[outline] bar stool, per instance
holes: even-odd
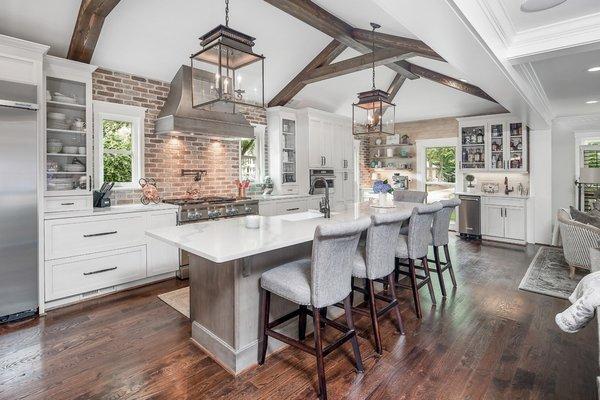
[[[361,233],[370,226],[370,218],[361,218],[355,221],[333,224],[319,225],[315,232],[312,250],[312,258],[294,261],[274,268],[262,274],[261,282],[262,343],[259,358],[259,365],[264,364],[269,336],[316,356],[318,380],[318,394],[320,399],[327,399],[324,363],[323,358],[344,343],[350,341],[353,348],[357,372],[364,372],[353,321],[350,302],[352,265]],[[272,293],[299,305],[298,309],[269,323],[270,297]],[[322,309],[343,301],[347,326],[322,317],[320,313]],[[274,328],[297,316],[299,317],[299,341],[274,331]],[[323,348],[321,333],[321,324],[330,326],[342,332],[343,336]],[[307,314],[313,318],[314,332],[314,348],[304,343]]]
[[[427,197],[427,193],[423,191],[399,190],[393,191],[394,201],[405,202],[420,203],[424,203]]]
[[[353,307],[353,311],[363,314],[370,314],[375,340],[377,353],[382,354],[382,350],[378,319],[393,309],[398,323],[398,331],[404,335],[404,330],[398,302],[395,291],[395,277],[394,273],[395,267],[395,247],[390,245],[390,238],[398,237],[402,222],[408,219],[408,214],[395,212],[371,215],[371,225],[368,229],[365,245],[358,248],[354,259],[352,277],[366,279],[365,289],[353,285],[353,289],[366,295],[369,306],[369,311]],[[389,291],[390,297],[386,297],[375,293],[374,286],[375,281],[386,284]],[[376,299],[389,303],[382,309],[378,311],[376,307]]]
[[[399,235],[398,241],[395,254],[396,258],[396,277],[400,274],[410,277],[410,286],[398,285],[398,278],[396,281],[398,286],[412,289],[416,314],[419,319],[422,315],[418,290],[427,284],[433,304],[436,304],[435,294],[433,288],[429,271],[427,255],[429,243],[431,243],[431,230],[434,214],[443,208],[440,202],[430,204],[419,205],[414,208],[410,218],[407,235]],[[421,259],[421,266],[417,268],[424,271],[424,275],[417,275],[415,261]],[[400,269],[400,265],[409,267],[407,272]],[[408,264],[401,264],[400,259],[408,259]]]
[[[430,269],[431,272],[437,273],[443,298],[447,296],[444,282],[443,273],[448,270],[454,287],[457,286],[448,248],[450,219],[455,208],[460,205],[461,201],[457,197],[449,200],[442,200],[441,203],[443,208],[434,214],[432,230],[432,242],[430,243],[433,247],[434,255],[434,260],[429,260],[435,263],[435,269]],[[443,246],[446,262],[440,262],[439,246]]]

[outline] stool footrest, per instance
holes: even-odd
[[[299,315],[300,315],[300,309],[297,309],[285,315],[273,321],[272,321],[268,324],[268,328],[271,329],[295,317]]]

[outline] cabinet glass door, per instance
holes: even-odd
[[[492,124],[490,128],[490,169],[495,170],[502,170],[506,168],[504,156],[504,149],[505,151],[504,140],[505,135],[504,130],[504,124]]]
[[[463,127],[461,130],[461,169],[485,169],[485,126],[476,126],[474,127]]]
[[[46,191],[58,194],[74,194],[89,190],[89,176],[91,172],[87,170],[90,164],[87,158],[88,131],[86,117],[86,84],[82,82],[71,81],[47,76],[46,86],[47,90],[46,155]]]
[[[297,183],[296,160],[296,120],[288,119],[283,118],[282,121],[282,176],[282,184]]]
[[[523,127],[522,123],[510,123],[509,126],[509,152],[510,150],[509,168],[512,170],[518,170],[523,169],[524,143],[524,136]]]

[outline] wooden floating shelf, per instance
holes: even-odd
[[[380,145],[373,145],[369,147],[376,148],[381,148],[400,147],[405,147],[414,146],[414,144],[413,143],[410,143],[406,144],[398,144]]]
[[[83,105],[74,103],[66,103],[54,101],[47,101],[47,105],[51,107],[56,107],[73,109],[78,110],[85,110],[87,105]]]

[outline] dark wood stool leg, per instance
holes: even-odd
[[[354,290],[352,289],[355,285],[355,279],[353,276],[351,279],[351,291],[349,297],[350,295],[350,302],[351,306],[354,306]]]
[[[357,372],[361,373],[365,371],[363,366],[356,334],[352,314],[352,308],[350,296],[348,296],[344,301],[344,307],[346,320],[348,327],[353,333],[353,337],[350,339],[352,344]]]
[[[450,256],[448,245],[446,244],[444,247],[445,256],[448,270],[449,270],[452,282],[454,287],[457,287],[457,285]]]
[[[375,339],[376,351],[378,354],[382,354],[382,350],[380,334],[379,329],[377,312],[375,298],[375,293],[373,281],[367,278],[366,282],[368,287],[369,300],[369,306],[372,326]]]
[[[388,285],[390,296],[393,300],[397,302],[396,306],[394,307],[394,311],[398,324],[399,331],[403,336],[405,333],[401,316],[400,311],[400,307],[397,298],[395,290],[394,271],[388,277]]]
[[[321,326],[324,327],[325,327],[326,324],[325,324],[324,320],[327,316],[327,307],[322,307],[324,308],[319,309],[319,311],[321,319]]]
[[[435,264],[438,277],[440,285],[441,291],[443,297],[446,297],[446,291],[443,276],[443,272],[442,270],[438,246],[433,246]]]
[[[304,341],[306,337],[306,333],[307,313],[307,306],[303,305],[302,305],[298,308],[300,308],[299,320],[298,331],[298,337],[300,341]]]
[[[261,289],[261,310],[263,321],[262,336],[262,340],[261,347],[258,364],[263,365],[265,361],[268,343],[268,338],[267,333],[269,321],[270,303],[270,292],[262,288]]]
[[[315,354],[317,363],[318,385],[318,393],[319,399],[323,400],[327,400],[326,384],[326,380],[324,366],[322,343],[321,332],[321,310],[313,306],[314,342],[315,340]]]
[[[417,284],[417,280],[416,275],[414,261],[413,259],[409,259],[410,284],[411,284],[417,318],[421,318],[422,315],[421,310],[419,295]]]
[[[427,282],[428,289],[432,300],[432,304],[436,304],[436,301],[435,294],[429,270],[429,264],[428,266],[427,256],[426,256],[422,258],[422,266],[424,270]]]

